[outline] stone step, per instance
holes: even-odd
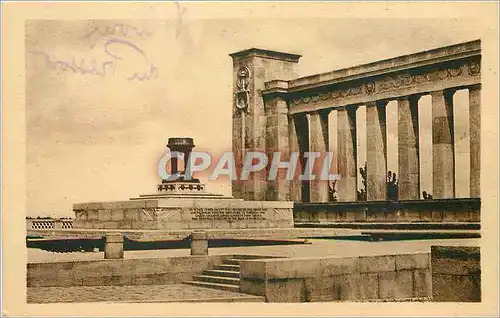
[[[200,287],[212,288],[214,289],[230,291],[234,292],[238,292],[240,291],[240,287],[235,285],[224,284],[216,283],[203,282],[199,281],[189,281],[183,283],[187,284],[192,285]]]
[[[235,285],[239,286],[240,280],[239,278],[228,277],[218,276],[201,275],[197,275],[193,277],[194,282],[195,281],[199,281],[212,283],[223,284],[231,285]]]
[[[215,264],[214,269],[219,270],[231,271],[238,272],[240,271],[240,266],[238,265],[233,265],[223,264],[221,265],[216,265]]]
[[[223,261],[223,264],[232,265],[239,265],[241,260],[235,259],[227,259]]]
[[[217,270],[204,270],[202,275],[217,276],[230,277],[234,278],[238,278],[240,277],[240,273],[236,271]]]

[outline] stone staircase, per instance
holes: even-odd
[[[213,269],[204,270],[202,274],[194,276],[193,281],[183,282],[186,284],[202,287],[212,288],[222,290],[236,292],[240,292],[240,261],[244,259],[253,259],[270,258],[266,256],[248,255],[233,255],[233,257],[229,259],[225,259],[221,265],[215,265]]]

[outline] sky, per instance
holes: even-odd
[[[228,54],[252,47],[302,54],[298,69],[300,77],[472,40],[480,38],[474,27],[475,20],[444,19],[188,19],[188,11],[178,20],[120,20],[76,21],[30,20],[26,26],[27,216],[73,217],[72,204],[82,202],[124,200],[141,194],[154,193],[158,182],[157,165],[169,137],[188,136],[195,138],[196,150],[219,152],[231,150],[232,100],[232,61]],[[468,120],[466,91],[455,96],[456,121],[457,196],[468,196]],[[432,189],[430,99],[424,98],[420,105],[421,126],[422,190]],[[394,103],[388,105],[388,170],[397,171],[397,110]],[[230,185],[226,182],[209,182],[208,190],[230,195]],[[364,110],[358,111],[359,146],[364,147]],[[357,160],[362,165],[367,158],[362,150]],[[336,120],[332,114],[331,121],[333,128]]]

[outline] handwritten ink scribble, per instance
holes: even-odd
[[[186,8],[182,8],[181,10],[181,7],[178,1],[175,1],[175,2],[177,9],[178,16],[176,32],[176,37],[178,38],[180,34],[180,30],[181,30],[183,16],[187,9]]]
[[[158,73],[157,69],[149,60],[145,52],[132,42],[120,39],[110,39],[105,42],[103,49],[105,53],[111,59],[103,61],[96,61],[96,59],[88,59],[80,58],[77,63],[75,56],[72,56],[68,59],[57,59],[45,51],[35,50],[27,51],[31,54],[43,57],[47,66],[51,69],[61,72],[68,71],[74,74],[89,75],[96,75],[101,77],[114,76],[117,74],[125,74],[124,77],[128,80],[146,81],[157,77]],[[142,59],[147,65],[146,70],[140,71],[134,70],[130,71],[130,67],[134,67],[140,63],[135,62],[138,58]],[[134,63],[130,63],[132,59],[124,57],[133,57]]]
[[[145,29],[140,29],[137,27],[128,24],[120,23],[115,23],[110,25],[104,26],[100,26],[93,29],[81,39],[86,41],[90,48],[94,48],[97,43],[101,40],[106,39],[110,37],[120,37],[129,38],[136,37],[145,38],[151,36],[151,33]]]

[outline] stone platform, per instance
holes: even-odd
[[[226,197],[224,199],[218,198],[194,197],[183,195],[152,195],[146,198],[135,198],[128,201],[83,203],[74,205],[73,209],[75,213],[74,228],[87,229],[111,229],[164,230],[211,229],[247,229],[270,228],[293,228],[293,202],[254,201],[250,202]]]
[[[321,228],[279,228],[249,229],[205,229],[208,239],[255,239],[278,240],[290,240],[319,237],[352,236],[361,236],[362,230]],[[193,230],[149,230],[115,229],[47,229],[27,230],[27,235],[40,236],[46,239],[69,239],[73,238],[90,239],[102,239],[106,234],[115,233],[119,233],[131,240],[140,241],[176,241],[186,239],[192,234]]]

